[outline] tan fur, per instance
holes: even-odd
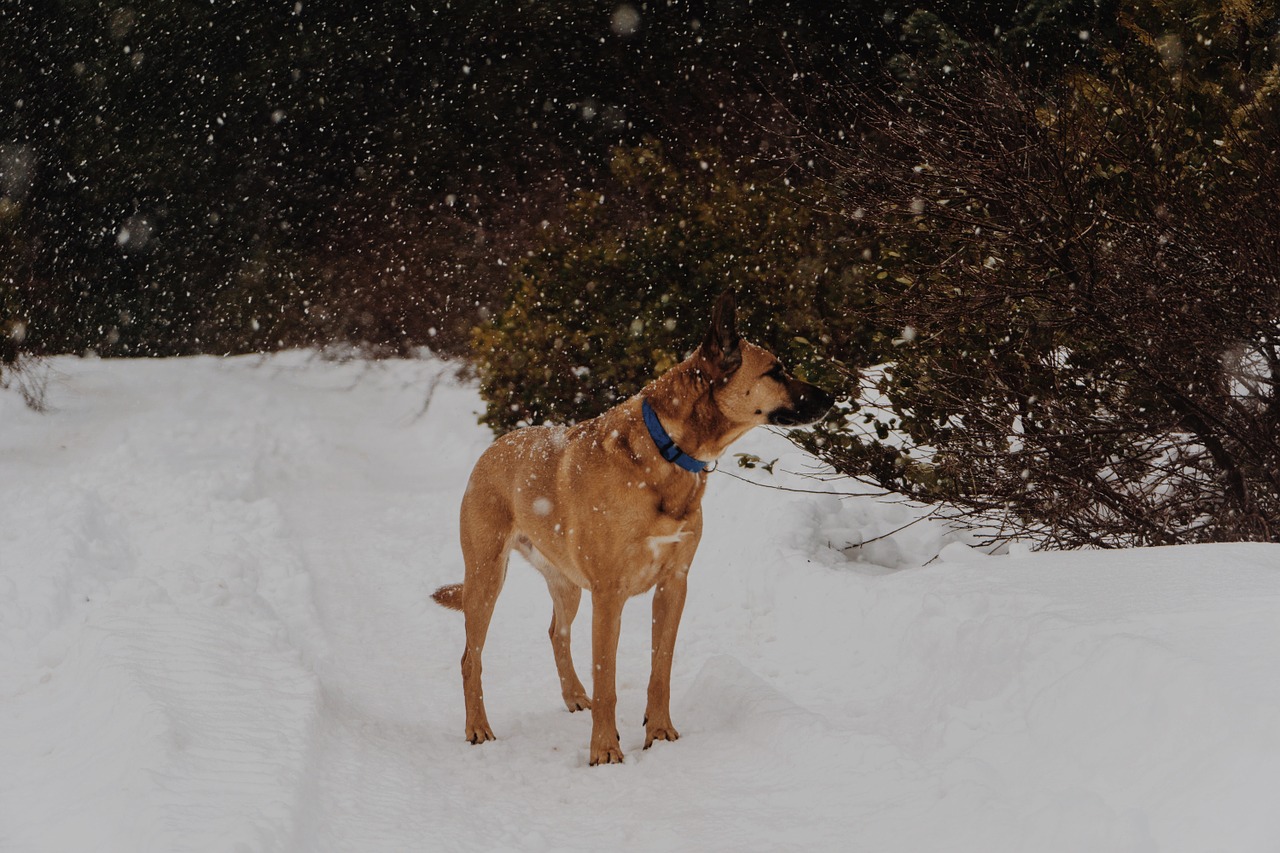
[[[621,611],[627,598],[653,589],[652,668],[648,691],[645,746],[679,737],[669,715],[672,654],[686,593],[686,577],[702,533],[701,501],[709,474],[689,472],[661,457],[645,426],[640,401],[647,398],[670,435],[687,454],[704,461],[716,460],[740,435],[784,411],[788,424],[812,419],[830,406],[828,395],[781,372],[776,359],[764,349],[738,339],[733,323],[734,302],[728,293],[717,306],[708,340],[689,358],[650,384],[639,394],[593,419],[571,427],[529,427],[500,437],[477,461],[461,504],[461,540],[465,566],[464,584],[443,587],[432,596],[442,605],[465,611],[466,643],[462,660],[467,740],[479,744],[494,737],[486,716],[481,685],[481,656],[494,605],[504,582],[510,550],[515,549],[543,574],[554,604],[550,634],[564,702],[569,710],[592,710],[591,764],[620,762],[623,758],[615,718],[615,662]],[[592,595],[593,692],[589,698],[574,669],[570,651],[570,629],[584,589]]]
[[[461,611],[463,609],[462,598],[463,584],[459,583],[440,587],[432,594],[432,598],[439,604],[449,609]]]

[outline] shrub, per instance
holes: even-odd
[[[1280,538],[1280,228],[1269,212],[1280,187],[1271,114],[1250,100],[1250,86],[1228,90],[1162,79],[1155,61],[1099,76],[1076,74],[1052,92],[1037,90],[1017,73],[992,65],[962,80],[921,87],[895,101],[859,102],[861,138],[832,147],[840,200],[875,232],[878,322],[903,331],[878,388],[890,403],[872,438],[832,429],[810,445],[836,467],[919,497],[1005,522],[1060,546],[1101,546]]]
[[[576,195],[559,227],[545,226],[541,245],[515,269],[509,305],[474,332],[474,349],[487,408],[481,420],[500,433],[522,425],[547,421],[574,422],[593,416],[638,390],[651,378],[677,363],[700,340],[711,305],[722,290],[732,286],[739,296],[739,323],[745,335],[774,349],[801,374],[817,381],[841,373],[846,363],[863,358],[871,339],[861,311],[862,293],[847,276],[846,244],[837,241],[833,223],[800,204],[788,184],[755,168],[736,169],[713,153],[705,153],[680,167],[653,142],[615,151],[608,188]]]

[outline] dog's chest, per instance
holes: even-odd
[[[698,488],[689,493],[676,496],[661,495],[648,522],[635,530],[631,563],[635,568],[629,583],[631,594],[638,594],[649,589],[669,572],[686,570],[695,547],[700,526],[696,517],[702,489]]]
[[[633,553],[630,562],[632,569],[627,580],[627,594],[634,595],[642,593],[653,587],[664,576],[673,571],[684,571],[691,556],[689,545],[694,544],[693,538],[696,534],[692,526],[663,520],[649,528],[638,542],[633,543]]]
[[[659,521],[668,520],[683,524],[699,507],[705,487],[705,477],[691,475],[687,477],[681,477],[677,483],[655,490],[657,501],[656,510]]]

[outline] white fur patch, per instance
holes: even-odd
[[[651,536],[645,539],[654,560],[658,559],[662,550],[665,546],[677,544],[690,534],[681,527],[673,534],[657,536]]]

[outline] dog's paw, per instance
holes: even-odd
[[[488,741],[497,740],[487,722],[476,725],[467,725],[466,737],[467,741],[473,745],[477,745]]]
[[[593,749],[590,761],[590,766],[594,766],[602,764],[621,764],[624,760],[624,756],[619,746],[613,746],[598,751]]]
[[[650,748],[654,742],[659,740],[670,741],[676,741],[679,737],[679,732],[668,722],[664,725],[650,725],[646,724],[646,738],[644,749]]]
[[[563,698],[566,706],[570,713],[585,710],[590,710],[591,704],[584,690],[576,694],[566,694]]]
[[[601,764],[615,764],[623,762],[624,756],[620,746],[620,739],[615,732],[612,737],[592,737],[589,765],[594,766]]]

